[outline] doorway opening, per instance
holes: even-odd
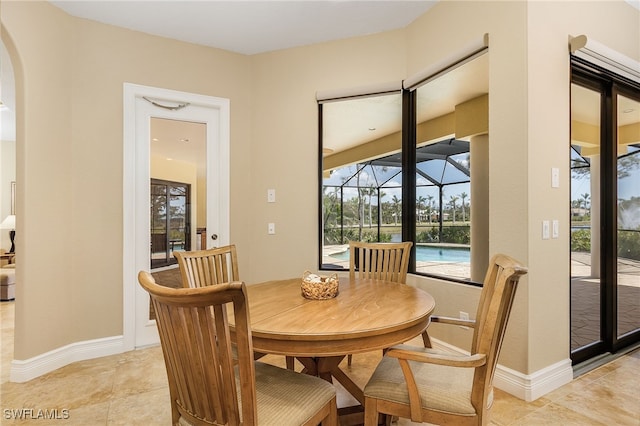
[[[127,350],[157,344],[159,340],[155,321],[149,317],[149,296],[137,282],[138,271],[151,269],[151,179],[189,183],[191,187],[191,216],[189,238],[185,238],[184,246],[197,247],[197,234],[193,228],[206,228],[207,236],[217,238],[217,242],[223,245],[229,243],[229,195],[230,103],[228,99],[133,84],[124,83],[123,200],[123,349]],[[154,156],[163,140],[154,140],[152,128],[161,122],[180,122],[201,124],[205,130],[206,154],[199,156],[204,157],[206,165],[206,178],[200,185],[194,171],[185,178],[184,167],[178,167],[179,154],[184,154],[188,149],[190,137],[181,136],[178,140],[181,144],[169,156],[166,152],[159,158]],[[206,204],[205,225],[196,224],[195,211],[203,206],[194,206],[199,190],[206,190],[206,202],[197,204]],[[171,242],[168,236],[165,244],[170,246]],[[163,167],[157,168],[159,159]]]

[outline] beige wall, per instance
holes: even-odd
[[[530,236],[528,263],[530,270],[528,296],[528,332],[529,358],[526,369],[531,372],[542,368],[569,351],[569,264],[570,190],[568,183],[570,178],[568,142],[570,138],[570,90],[566,43],[570,34],[574,36],[584,34],[636,60],[640,60],[640,17],[637,10],[622,2],[532,2],[528,9],[528,103],[527,143],[528,193],[528,231]],[[560,240],[540,240],[542,219],[560,219]],[[561,188],[551,188],[551,167],[560,167]]]
[[[11,182],[15,182],[16,178],[16,157],[15,152],[16,148],[15,139],[15,82],[10,58],[6,48],[0,39],[0,83],[0,100],[7,109],[0,110],[0,221],[4,220],[8,215],[12,213]],[[9,250],[11,245],[9,234],[10,230],[6,229],[0,229],[0,248]]]
[[[400,81],[405,74],[405,38],[402,30],[382,34],[252,56],[251,92],[252,96],[252,117],[251,186],[248,193],[251,203],[251,226],[249,230],[251,237],[249,278],[242,278],[255,282],[286,276],[299,276],[307,269],[318,268],[318,131],[316,91],[355,87],[383,82]],[[267,203],[266,196],[268,188],[276,189],[276,203]],[[276,235],[267,235],[267,225],[270,221],[276,224]]]
[[[245,172],[249,163],[249,73],[250,59],[245,56],[150,36],[68,16],[46,2],[2,2],[3,42],[15,46],[22,68],[23,90],[17,92],[25,125],[22,134],[18,126],[17,172],[21,213],[17,231],[21,260],[17,282],[15,359],[26,359],[75,342],[123,334],[122,263],[123,82],[127,82],[227,98],[231,99],[231,185],[233,193],[247,192],[249,182]],[[236,215],[231,225],[231,234],[241,250],[248,246],[247,233],[239,231],[249,228],[248,217]],[[232,197],[231,211],[247,211],[246,197]]]
[[[638,11],[622,2],[442,2],[404,30],[257,55],[249,57],[145,35],[69,17],[46,3],[2,3],[2,22],[20,56],[25,87],[19,94],[23,103],[24,130],[18,137],[18,178],[23,212],[18,229],[21,257],[16,314],[15,359],[26,359],[72,342],[122,334],[122,82],[126,82],[231,98],[231,237],[241,254],[241,276],[249,283],[284,276],[294,276],[317,266],[318,248],[317,213],[317,90],[346,88],[402,80],[488,32],[490,36],[490,252],[507,251],[531,268],[518,294],[500,363],[527,375],[569,357],[568,183],[569,101],[568,34],[585,34],[639,60]],[[438,313],[474,312],[479,289],[412,276],[409,281],[435,294]],[[540,224],[543,219],[559,219],[561,232],[558,240],[540,240]],[[463,347],[464,330],[446,333],[434,326],[433,334]],[[561,168],[561,188],[550,189],[550,167]],[[266,189],[276,188],[277,203],[266,203]],[[276,235],[266,235],[267,222],[276,222]]]
[[[17,302],[16,316],[15,359],[23,359],[78,340],[80,336],[74,331],[72,285],[70,248],[75,230],[71,208],[71,162],[70,158],[71,128],[69,94],[71,75],[58,65],[70,60],[68,51],[59,49],[70,37],[70,27],[63,14],[52,11],[45,16],[38,6],[30,4],[20,7],[13,15],[10,10],[13,3],[2,2],[3,42],[11,52],[16,80],[17,121],[16,174],[18,195],[16,243],[22,264],[16,271],[17,281],[25,284],[16,287],[17,297],[24,297],[24,303]],[[13,31],[8,24],[14,17],[21,31]],[[40,79],[26,71],[38,69]],[[29,30],[24,25],[30,21]],[[41,33],[32,30],[37,27]]]

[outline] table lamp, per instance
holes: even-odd
[[[13,215],[8,215],[2,222],[0,225],[1,230],[2,229],[10,229],[9,236],[10,234],[11,248],[9,252],[10,253],[14,253],[15,249],[14,239],[15,237],[15,215],[11,214]]]

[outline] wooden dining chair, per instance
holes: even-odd
[[[173,251],[174,256],[177,260],[181,274],[183,287],[190,288],[197,288],[240,280],[238,263],[237,258],[237,251],[235,245],[229,245],[216,248],[194,251]],[[293,370],[295,361],[293,357],[286,357],[286,364],[288,369]],[[253,354],[257,360],[265,355],[257,352]]]
[[[369,243],[367,242],[349,241],[350,261],[349,276],[352,281],[356,276],[360,279],[375,279],[406,284],[410,252],[413,242],[387,243]],[[352,365],[352,355],[348,354],[348,365]],[[427,336],[425,342],[429,341]]]
[[[184,287],[196,288],[239,280],[237,254],[235,244],[222,247],[195,251],[174,251],[173,253],[178,262]]]
[[[406,283],[410,252],[413,242],[389,243],[373,243],[349,241],[350,259],[350,266],[349,273],[350,279],[357,277],[361,279],[373,279],[382,280],[400,283]]]
[[[336,391],[332,384],[322,379],[254,361],[246,289],[244,282],[219,283],[213,286],[174,289],[156,284],[150,273],[142,270],[138,275],[139,284],[149,293],[156,312],[157,324],[168,377],[173,425],[281,425],[337,425]],[[235,337],[237,360],[232,354],[231,337]],[[228,315],[233,315],[235,323],[233,330],[229,326]],[[233,307],[233,313],[226,312],[229,305]]]
[[[409,418],[413,422],[425,422],[437,424],[472,425],[489,425],[490,408],[493,402],[493,378],[517,285],[521,276],[527,273],[527,269],[506,255],[498,254],[493,257],[485,277],[475,320],[461,320],[453,318],[432,317],[432,322],[473,327],[474,331],[470,355],[457,355],[433,349],[400,345],[392,347],[388,350],[365,387],[365,426],[378,425],[379,414],[385,414],[388,420],[390,416]]]

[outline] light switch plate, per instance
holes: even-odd
[[[275,234],[275,223],[268,223],[268,234],[272,235]]]
[[[267,202],[271,203],[275,203],[276,199],[276,194],[275,189],[268,189],[267,192]]]
[[[548,220],[543,220],[542,225],[542,239],[549,239],[550,237],[550,224]]]
[[[559,237],[559,221],[557,220],[553,220],[552,223],[552,238],[554,238],[554,239]]]
[[[551,169],[552,173],[552,182],[551,184],[552,188],[558,188],[559,186],[559,168],[553,168]]]

